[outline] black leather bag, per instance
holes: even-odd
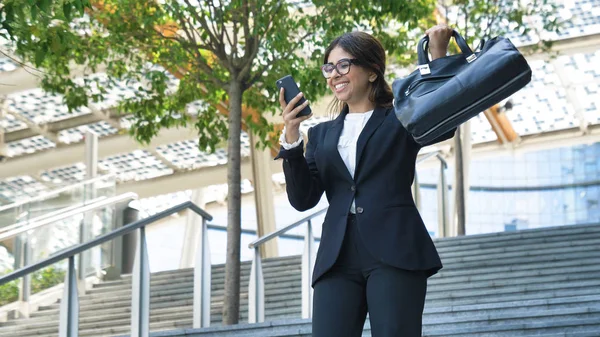
[[[444,57],[429,62],[428,51],[428,36],[422,38],[418,45],[418,69],[405,78],[394,80],[392,87],[394,98],[394,110],[398,119],[417,142],[422,145],[430,143],[448,132],[524,87],[531,79],[531,70],[525,59],[508,38],[498,37],[481,42],[481,51],[473,52],[459,33],[455,29],[453,36],[461,50],[460,54]]]

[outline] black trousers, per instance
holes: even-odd
[[[424,272],[403,270],[383,264],[373,258],[363,244],[358,231],[355,216],[350,214],[340,255],[332,269],[320,278],[314,286],[312,337],[361,337],[367,313],[369,313],[372,337],[420,337],[422,332],[422,318],[427,286],[427,277]]]

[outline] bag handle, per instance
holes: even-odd
[[[418,48],[418,65],[423,65],[427,64],[431,62],[428,55],[429,50],[428,46],[429,42],[429,36],[425,36],[419,41]],[[468,58],[470,56],[474,54],[473,52],[464,39],[457,30],[453,30],[453,34],[452,35],[457,43],[463,55]]]

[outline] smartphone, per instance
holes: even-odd
[[[300,93],[300,91],[296,83],[291,75],[288,75],[278,80],[277,80],[276,84],[279,91],[284,87],[284,99],[288,104],[294,97]],[[307,105],[304,109],[297,114],[296,117],[300,117],[310,115],[312,112],[310,106]],[[307,100],[303,96],[296,105],[296,107],[302,104]]]

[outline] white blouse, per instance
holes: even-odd
[[[352,177],[354,178],[356,163],[357,141],[364,127],[373,113],[373,110],[362,113],[347,113],[345,117],[344,124],[338,143],[338,151]],[[301,135],[298,140],[291,144],[287,143],[285,139],[285,127],[280,137],[280,144],[287,150],[288,150],[300,145],[302,138]],[[355,213],[355,201],[353,200],[350,211],[351,213]]]

